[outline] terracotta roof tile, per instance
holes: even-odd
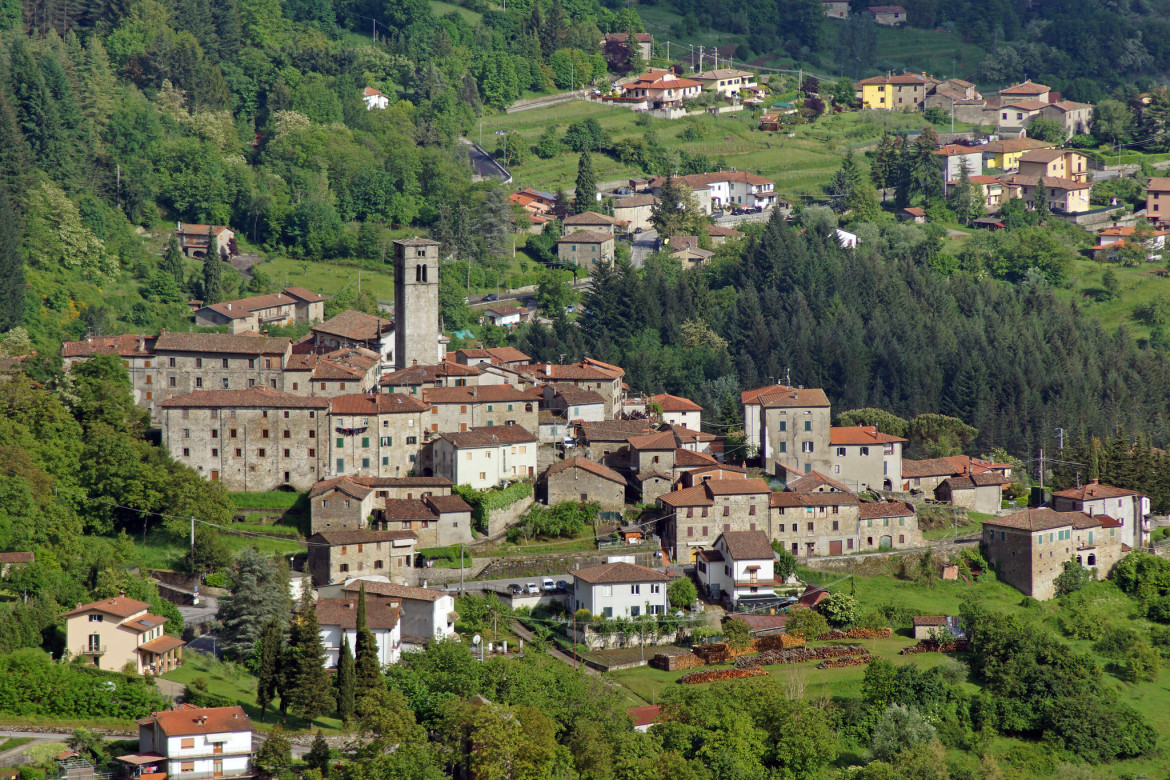
[[[336,531],[320,532],[309,539],[310,543],[331,545],[330,546],[373,543],[383,541],[408,541],[412,543],[417,539],[416,535],[410,531],[394,530],[340,530]]]
[[[590,211],[566,216],[563,220],[563,224],[567,226],[582,225],[598,225],[611,226],[617,223],[615,219],[606,215]]]
[[[555,389],[555,395],[561,397],[567,404],[575,405],[604,404],[605,400],[602,396],[595,391],[581,388],[571,383],[555,383],[551,386]]]
[[[423,400],[430,404],[507,403],[505,402],[522,403],[531,399],[513,385],[481,385],[474,386],[440,387],[424,389],[423,394]]]
[[[238,706],[208,708],[186,707],[179,709],[153,713],[146,721],[157,723],[161,731],[168,736],[180,736],[251,731],[251,722],[243,708]]]
[[[1070,488],[1053,493],[1053,497],[1060,497],[1083,501],[1089,501],[1107,498],[1113,498],[1142,495],[1136,491],[1099,483],[1095,480],[1081,486]]]
[[[426,588],[407,586],[384,582],[355,579],[347,582],[342,586],[342,592],[360,593],[360,588],[364,585],[367,595],[376,595],[393,597],[405,600],[428,601],[433,602],[446,595],[451,595],[444,591]]]
[[[358,488],[366,491],[382,487],[406,488],[417,487],[449,488],[454,484],[449,480],[443,477],[374,477],[345,476],[319,481],[311,488],[310,496],[314,497],[333,489],[346,490]]]
[[[460,496],[452,494],[443,496],[424,496],[423,501],[439,514],[464,513],[468,513],[472,511],[472,507]]]
[[[905,438],[890,435],[880,432],[873,426],[852,426],[850,427],[831,427],[830,432],[830,444],[835,446],[842,445],[872,445],[902,442],[907,442]]]
[[[128,334],[119,336],[92,338],[81,341],[69,342],[63,342],[62,357],[85,357],[96,354],[116,354],[123,357],[150,357],[153,353],[153,347],[157,337],[141,335]]]
[[[697,485],[693,487],[670,491],[659,496],[658,501],[667,506],[674,508],[692,506],[713,506],[713,501],[710,495],[703,485]]]
[[[675,449],[675,467],[698,467],[709,466],[718,464],[717,460],[712,456],[706,453],[701,453],[683,449]]]
[[[343,629],[357,628],[357,598],[319,598],[314,607],[318,621],[321,626],[339,626]],[[371,598],[367,592],[366,605],[367,626],[372,629],[392,629],[399,623],[400,611],[396,606],[397,602],[390,599],[375,596]]]
[[[254,355],[284,355],[290,344],[290,340],[285,338],[274,338],[250,334],[194,333],[165,332],[158,336],[154,347],[157,352],[211,352],[225,354]]]
[[[338,314],[322,323],[312,326],[311,330],[315,333],[330,335],[353,341],[370,341],[392,331],[394,327],[393,321],[354,310],[346,310]]]
[[[290,408],[329,409],[331,399],[325,398],[299,396],[268,388],[258,386],[239,390],[207,390],[190,392],[162,402],[158,406],[165,408]]]
[[[983,525],[1029,531],[1047,530],[1070,525],[1078,528],[1099,526],[1101,522],[1080,512],[1059,512],[1047,507],[1025,510],[1001,517],[991,518],[984,521]]]
[[[1029,80],[1022,83],[998,91],[1000,95],[1038,95],[1046,92],[1050,92],[1051,88],[1045,85],[1036,83]]]
[[[860,519],[867,519],[893,517],[913,517],[916,513],[913,505],[900,501],[862,501],[860,505]]]
[[[844,493],[817,493],[799,494],[791,492],[772,492],[770,496],[770,506],[787,508],[794,507],[838,506],[859,505],[859,500],[855,495]]]
[[[614,209],[642,207],[654,205],[658,199],[654,196],[650,194],[640,194],[619,198],[614,200]]]
[[[829,487],[836,491],[849,494],[854,493],[846,485],[817,471],[811,471],[787,483],[788,491],[804,495],[820,492],[825,492],[821,488]]]
[[[579,230],[566,235],[557,240],[558,244],[576,243],[587,244],[602,244],[614,241],[614,236],[610,234],[583,230]]]
[[[623,476],[612,469],[581,456],[576,456],[554,464],[547,469],[544,476],[546,480],[550,477],[563,472],[579,468],[609,481],[624,485],[626,484],[626,480]]]
[[[35,560],[35,553],[31,552],[0,552],[0,564],[10,564],[31,562]]]
[[[974,489],[980,487],[1002,486],[1010,482],[997,472],[989,471],[949,477],[942,482],[954,490]]]
[[[74,609],[64,613],[64,617],[95,611],[113,615],[123,619],[144,611],[150,607],[147,603],[122,596],[101,600],[78,606]]]
[[[403,413],[418,413],[429,409],[427,404],[411,396],[400,393],[367,393],[336,396],[329,400],[330,414],[373,415]]]
[[[572,572],[574,580],[592,584],[619,583],[663,582],[669,581],[670,577],[653,569],[623,562],[619,562],[580,569]]]
[[[770,494],[771,490],[765,480],[758,478],[750,478],[746,479],[712,479],[703,483],[712,496],[760,494],[758,493]]]
[[[736,561],[765,559],[769,561],[773,561],[774,553],[768,535],[764,532],[759,530],[753,531],[724,531],[721,536],[731,558]]]
[[[1012,153],[1036,149],[1051,148],[1053,143],[1025,137],[1012,139],[1004,139],[990,142],[980,147],[984,153]]]
[[[475,427],[463,432],[441,434],[440,437],[450,442],[456,449],[475,448],[480,448],[522,443],[536,442],[538,438],[519,425]]]
[[[308,303],[321,302],[325,300],[324,296],[299,287],[289,287],[278,293],[263,295],[206,305],[202,308],[213,310],[224,316],[235,319],[245,318],[254,312],[300,303]]]
[[[689,399],[664,393],[650,396],[649,400],[654,403],[658,404],[664,412],[683,412],[702,411],[702,407]]]

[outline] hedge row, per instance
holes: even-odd
[[[465,500],[472,508],[472,517],[476,528],[482,532],[486,532],[488,525],[488,516],[493,511],[506,508],[525,498],[533,495],[533,483],[520,481],[514,483],[503,489],[496,489],[485,491],[478,491],[466,485],[457,485],[453,487],[453,492]]]

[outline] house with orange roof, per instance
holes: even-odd
[[[695,431],[701,430],[702,407],[696,403],[688,399],[664,393],[649,396],[648,402],[656,405],[660,412],[662,422],[672,425],[677,425]]]
[[[1090,516],[1107,515],[1121,523],[1120,533],[1122,543],[1135,549],[1147,547],[1151,525],[1149,518],[1151,510],[1150,498],[1137,491],[1103,484],[1094,478],[1087,483],[1052,493],[1053,510],[1082,512]]]
[[[995,176],[981,174],[969,177],[969,181],[979,189],[980,201],[987,212],[998,211],[1004,202],[1003,197],[1006,186]],[[948,187],[953,187],[959,184],[959,180],[955,179],[947,182]]]
[[[187,257],[202,258],[210,252],[225,260],[238,253],[235,238],[235,232],[228,226],[185,223],[178,222],[175,233],[181,250]]]
[[[921,110],[926,97],[937,81],[923,74],[906,73],[904,74],[890,74],[863,79],[857,82],[863,107],[869,109],[898,111]]]
[[[363,101],[368,111],[375,109],[384,110],[388,108],[389,98],[378,90],[372,87],[366,87],[363,92]]]
[[[1117,260],[1120,254],[1119,250],[1134,245],[1136,230],[1134,226],[1106,228],[1098,232],[1098,245],[1093,249],[1096,260]],[[1154,229],[1149,236],[1140,242],[1144,245],[1146,261],[1154,262],[1161,258],[1165,246],[1165,237],[1169,231],[1161,229]]]
[[[652,109],[678,108],[682,106],[684,101],[698,98],[703,88],[702,82],[681,77],[668,70],[651,70],[639,76],[618,85],[624,97],[645,100]]]
[[[966,146],[958,144],[947,144],[942,146],[933,153],[942,168],[945,180],[958,179],[962,168],[966,168],[969,176],[981,175],[983,171],[982,164],[983,155],[981,146]]]
[[[1150,222],[1160,226],[1170,223],[1170,177],[1152,177],[1147,181],[1146,216]]]
[[[125,776],[134,780],[165,780],[169,777],[233,779],[255,777],[253,766],[252,723],[241,706],[203,707],[183,703],[170,710],[157,712],[138,720],[138,753],[118,756],[117,760],[125,764]]]
[[[230,333],[260,332],[269,326],[281,326],[304,322],[313,323],[323,320],[324,296],[299,287],[288,287],[277,293],[205,305],[195,311],[195,324],[199,327],[214,327],[227,326]]]
[[[773,181],[763,176],[745,171],[732,170],[674,177],[675,183],[690,189],[696,196],[700,204],[709,215],[715,209],[745,206],[766,210],[776,205],[776,196]],[[654,177],[648,187],[656,194],[660,194],[667,181],[667,177]]]
[[[735,478],[731,479],[710,479],[692,487],[682,487],[660,495],[656,501],[665,516],[662,522],[664,548],[672,560],[695,563],[701,550],[710,549],[720,534],[730,531],[762,531],[770,535],[770,498],[774,495],[765,480],[757,478]]]
[[[999,97],[1006,103],[1014,100],[1027,99],[1048,103],[1051,91],[1049,86],[1028,80],[1003,89],[998,92]]]
[[[1131,548],[1122,541],[1121,522],[1105,514],[1090,516],[1078,511],[1060,511],[1046,506],[984,520],[982,545],[986,559],[996,570],[997,577],[1031,597],[1041,600],[1053,598],[1056,594],[1056,579],[1063,572],[1064,563],[1071,560],[1084,567],[1095,570],[1098,578],[1105,578],[1112,568]]]
[[[150,613],[149,604],[121,595],[115,597],[79,605],[62,615],[66,631],[66,651],[71,657],[84,659],[92,665],[117,672],[127,667],[138,674],[160,675],[181,665],[183,641],[164,632],[167,618]]]
[[[935,500],[984,514],[996,514],[1002,506],[1002,490],[1010,482],[1000,474],[992,471],[977,473],[969,473],[945,478],[934,490]]]
[[[907,19],[907,13],[905,7],[898,5],[888,5],[886,6],[877,6],[867,7],[866,11],[873,19],[875,24],[886,26],[898,26],[906,23]]]

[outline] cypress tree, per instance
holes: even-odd
[[[354,714],[355,692],[355,664],[348,640],[348,636],[343,633],[342,644],[339,654],[337,670],[335,681],[337,689],[337,703],[339,715],[344,723],[348,723]]]
[[[324,666],[326,656],[315,611],[310,588],[306,587],[302,592],[302,597],[291,627],[288,651],[286,655],[285,672],[290,712],[309,721],[324,714],[331,710],[330,701],[334,699],[331,690],[332,686]],[[282,693],[282,706],[285,697]]]
[[[575,186],[575,194],[572,210],[574,214],[580,214],[590,210],[596,201],[597,184],[596,175],[592,166],[590,153],[586,150],[581,153],[578,164],[578,168]]]
[[[359,699],[383,686],[376,641],[368,626],[365,587],[361,584],[358,595],[355,658],[355,697]]]
[[[273,616],[264,626],[259,642],[260,646],[257,691],[257,704],[261,709],[261,720],[265,721],[267,706],[276,698],[279,676],[279,662],[281,655],[282,632],[279,620]]]
[[[184,283],[184,275],[182,255],[177,236],[173,235],[164,254],[161,266],[161,270],[165,273],[173,277],[181,289]]]
[[[204,259],[202,271],[202,285],[203,301],[205,305],[219,302],[224,299],[221,263],[218,254],[210,249]]]

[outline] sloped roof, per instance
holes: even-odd
[[[190,392],[161,402],[159,406],[165,408],[290,408],[329,409],[331,399],[318,397],[304,397],[260,386],[236,390],[207,390]]]
[[[1019,158],[1020,163],[1029,163],[1033,162],[1042,163],[1047,163],[1062,158],[1067,154],[1074,154],[1071,151],[1062,149],[1034,149],[1023,153]]]
[[[442,378],[454,376],[458,377],[479,376],[482,372],[478,367],[446,361],[438,364],[412,366],[383,375],[379,381],[379,386],[396,387],[419,386],[435,382]]]
[[[787,508],[792,507],[856,505],[860,503],[858,498],[850,493],[841,493],[837,492],[800,494],[792,492],[772,492],[770,496],[770,506]]]
[[[706,466],[717,465],[718,461],[712,456],[706,453],[695,452],[691,450],[681,449],[675,449],[675,460],[674,464],[676,468],[689,467],[702,467]]]
[[[862,501],[859,508],[861,519],[885,518],[890,517],[911,517],[916,515],[915,508],[910,503],[899,501]]]
[[[400,530],[338,530],[316,533],[308,542],[316,544],[324,544],[332,546],[341,545],[373,543],[383,541],[399,541],[406,540],[412,542],[416,541],[417,537],[413,532]]]
[[[697,485],[693,487],[670,491],[659,496],[658,500],[665,505],[676,508],[690,506],[713,506],[713,500],[704,485]]]
[[[875,426],[850,426],[848,427],[831,427],[830,432],[830,445],[870,445],[903,442],[908,439],[879,432]]]
[[[1027,81],[998,91],[1000,95],[1037,95],[1052,91],[1050,87],[1027,80]]]
[[[384,318],[378,317],[354,310],[346,310],[323,322],[312,326],[311,330],[315,333],[330,335],[354,341],[365,341],[372,340],[395,329],[392,321]]]
[[[1000,177],[1001,182],[1015,186],[1025,186],[1036,187],[1041,180],[1048,190],[1072,191],[1076,190],[1091,189],[1092,183],[1087,181],[1079,182],[1074,180],[1051,176],[1034,176],[1018,174],[1011,174]]]
[[[538,438],[519,425],[505,425],[503,426],[488,426],[471,428],[463,432],[441,434],[440,438],[447,440],[457,449],[490,447],[521,443],[536,442]]]
[[[852,494],[852,490],[842,483],[814,470],[786,483],[788,491],[803,495],[820,492],[822,487],[830,487],[838,492]]]
[[[1051,148],[1053,143],[1025,137],[1010,139],[1004,139],[989,142],[981,147],[982,151],[986,153],[1012,153],[1036,149]]]
[[[734,561],[753,560],[773,560],[774,554],[768,535],[760,530],[752,531],[724,531],[721,536],[730,556]]]
[[[983,525],[1030,531],[1042,531],[1070,525],[1077,528],[1097,527],[1101,525],[1100,519],[1091,517],[1081,512],[1059,512],[1047,507],[1025,510],[1001,517],[996,517],[984,520]]]
[[[148,603],[121,596],[112,598],[101,600],[78,606],[72,610],[65,612],[63,616],[67,617],[88,612],[97,611],[124,619],[150,608]]]
[[[399,598],[404,600],[435,601],[446,595],[451,595],[444,591],[433,589],[400,585],[392,583],[356,579],[346,582],[342,587],[342,591],[358,593],[364,584],[367,595],[378,595]]]
[[[639,194],[614,199],[614,209],[650,206],[654,205],[658,199],[654,196],[650,194]]]
[[[614,236],[607,233],[603,233],[581,230],[563,236],[556,242],[559,244],[576,243],[591,244],[601,244],[614,241]]]
[[[612,469],[582,456],[576,456],[554,464],[547,469],[544,475],[545,480],[555,475],[567,471],[578,468],[610,481],[625,486],[626,480],[623,476]]]
[[[82,341],[64,342],[62,348],[62,358],[83,357],[98,354],[114,354],[124,357],[148,357],[152,354],[156,336],[126,334],[121,336],[90,338]]]
[[[563,224],[567,226],[582,225],[590,225],[611,226],[617,223],[615,219],[606,215],[591,211],[587,211],[579,214],[568,215],[563,220]]]
[[[996,471],[984,472],[967,474],[960,476],[953,476],[943,480],[942,484],[947,485],[953,490],[974,489],[980,487],[1002,486],[1010,482]]]
[[[343,629],[351,629],[357,627],[358,600],[354,598],[319,598],[314,606],[318,621],[321,626],[339,626]],[[367,625],[372,629],[392,629],[399,623],[400,611],[397,607],[392,606],[395,602],[382,598],[366,598],[366,613]]]
[[[424,389],[423,394],[423,400],[430,404],[458,404],[524,402],[531,400],[525,393],[512,385],[501,384],[499,385],[473,385],[449,387],[439,387]]]
[[[234,732],[251,731],[251,722],[243,707],[237,706],[201,708],[185,705],[179,709],[152,713],[148,718],[138,721],[142,726],[157,723],[161,731],[168,736],[180,736]]]
[[[163,331],[155,342],[155,350],[159,352],[169,351],[178,352],[213,352],[227,354],[252,355],[283,355],[289,346],[291,340],[284,338],[275,338],[252,334],[194,333],[180,333]]]
[[[1053,493],[1053,496],[1083,501],[1089,501],[1107,498],[1112,498],[1142,495],[1136,491],[1099,483],[1096,479],[1084,485],[1070,488]]]
[[[734,478],[730,479],[713,479],[707,480],[703,484],[712,496],[735,495],[746,495],[762,493],[770,494],[771,490],[765,480],[760,478]]]
[[[278,293],[263,295],[206,305],[202,309],[211,309],[224,316],[234,319],[246,318],[254,312],[300,302],[307,303],[321,302],[325,300],[324,296],[298,287],[289,287]]]
[[[653,569],[623,562],[614,563],[579,569],[572,572],[574,579],[591,584],[657,582],[669,581],[670,577]]]
[[[443,477],[379,477],[357,476],[343,476],[319,481],[313,485],[310,491],[310,496],[315,497],[333,489],[349,492],[356,497],[364,497],[371,490],[381,487],[394,487],[401,488],[420,487],[450,488],[454,483]]]

